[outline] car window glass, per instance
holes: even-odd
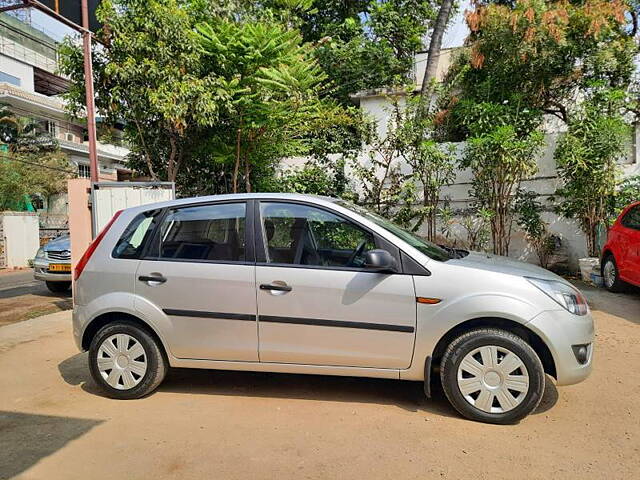
[[[160,251],[160,258],[209,261],[245,261],[245,203],[206,205],[187,207],[170,210],[164,219],[161,230]]]
[[[640,230],[640,206],[636,206],[628,211],[625,215],[622,220],[622,225],[626,227],[631,229]]]
[[[123,258],[132,259],[139,258],[142,251],[146,243],[150,238],[157,222],[159,210],[144,212],[136,216],[124,231],[121,237],[116,244],[113,251],[113,257],[118,258]]]
[[[343,267],[362,267],[366,251],[376,248],[373,235],[348,220],[324,210],[304,205],[266,202],[261,204],[261,212],[268,262],[290,264]]]

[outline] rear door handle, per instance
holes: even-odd
[[[140,275],[137,280],[144,282],[148,282],[165,283],[167,280],[167,278],[161,275],[153,276]]]
[[[258,287],[262,290],[280,291],[284,292],[288,292],[292,291],[292,287],[285,285],[266,284],[262,284]]]

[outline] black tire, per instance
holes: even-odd
[[[101,328],[92,340],[89,350],[89,366],[92,377],[101,390],[110,398],[121,399],[135,399],[140,398],[154,391],[164,379],[168,369],[168,363],[160,344],[148,330],[126,320],[110,323]],[[97,358],[100,347],[105,340],[112,336],[121,333],[126,334],[138,341],[144,349],[147,365],[146,372],[135,386],[129,389],[118,389],[109,385],[99,370]]]
[[[627,283],[620,279],[618,268],[614,257],[611,253],[605,256],[602,262],[601,269],[601,273],[604,285],[606,289],[613,293],[619,293],[627,291],[629,287]],[[615,274],[615,279],[612,284],[609,285],[605,277],[605,271],[609,263],[614,270]]]
[[[543,397],[545,385],[545,374],[541,361],[531,346],[518,336],[507,331],[495,328],[483,328],[468,332],[453,340],[446,350],[442,359],[440,371],[441,381],[445,394],[452,405],[460,414],[472,420],[488,423],[499,424],[510,424],[519,421],[534,411]],[[457,378],[459,365],[467,354],[482,346],[496,346],[510,351],[517,355],[525,366],[529,376],[529,388],[524,398],[517,406],[503,413],[490,413],[477,408],[466,400],[459,387]]]
[[[65,281],[54,281],[56,282],[49,281],[45,281],[46,287],[53,293],[62,293],[68,291],[71,286],[71,282]]]

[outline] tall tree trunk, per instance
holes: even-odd
[[[169,134],[170,149],[168,161],[167,173],[168,181],[171,182],[175,182],[177,175],[176,160],[177,148],[177,144],[176,139],[173,134]]]
[[[432,32],[428,50],[426,66],[421,88],[421,107],[419,110],[419,115],[423,115],[430,102],[431,88],[432,80],[435,78],[439,60],[443,37],[448,23],[453,4],[453,0],[442,0],[441,4]]]

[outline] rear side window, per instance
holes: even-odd
[[[622,225],[626,227],[631,229],[640,230],[640,206],[636,206],[628,211],[622,220]]]
[[[245,203],[230,203],[187,207],[170,210],[163,220],[161,231],[160,258],[165,259],[173,259],[207,261],[245,261],[245,223],[246,207]]]
[[[145,246],[150,240],[156,225],[160,210],[152,210],[137,215],[125,230],[114,248],[112,254],[113,258],[133,259],[139,258]]]

